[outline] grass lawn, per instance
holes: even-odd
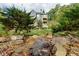
[[[27,35],[31,35],[29,36],[33,35],[37,35],[40,36],[45,35],[53,32],[51,32],[51,29],[43,28],[45,29],[38,29],[34,28],[36,29],[30,29],[32,30],[28,33],[25,34]],[[14,34],[14,30],[12,30],[8,32],[10,34],[8,35],[13,35]],[[25,30],[25,32],[26,32],[26,31]],[[15,34],[16,34],[16,33],[15,32]]]
[[[32,29],[30,33],[28,34],[33,35],[46,35],[47,33],[51,33],[51,29]]]

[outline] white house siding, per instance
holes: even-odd
[[[36,18],[34,25],[34,26],[38,26],[37,25],[38,20],[42,20],[40,21],[44,22],[43,18],[46,18],[47,20],[45,21],[48,21],[48,17],[47,15],[40,12],[35,12],[37,11],[32,10],[31,16],[37,17]],[[43,27],[47,27],[46,28],[48,27],[47,23],[43,23]]]

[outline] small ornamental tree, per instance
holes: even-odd
[[[15,29],[16,34],[19,29],[20,33],[21,31],[26,30],[27,32],[28,33],[33,26],[33,25],[35,18],[31,16],[30,17],[31,12],[28,13],[24,10],[19,9],[13,6],[14,7],[6,8],[6,14],[5,12],[6,19],[5,19],[1,21],[6,27],[6,29],[7,27],[9,31],[10,30]]]

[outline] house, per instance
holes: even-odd
[[[42,24],[43,29],[44,28],[47,28],[48,27],[47,23],[48,25],[48,15],[42,10],[39,11],[41,12],[38,12],[34,10],[31,11],[31,16],[36,17],[36,19],[34,25],[34,26],[38,27],[38,21],[41,20]]]

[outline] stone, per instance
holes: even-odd
[[[36,35],[31,36],[34,38],[38,38],[38,36]]]
[[[31,48],[30,47],[30,51],[29,49],[31,55],[34,56],[48,56],[53,54],[54,55],[55,55],[56,49],[53,49],[54,45],[51,45],[50,42],[44,40],[46,39],[43,38],[38,38]],[[53,50],[54,50],[54,51],[53,52]]]
[[[16,45],[24,43],[23,42],[23,40],[13,40],[15,41],[10,41],[9,44],[12,45]]]
[[[11,40],[22,40],[23,38],[23,36],[19,35],[12,35],[14,36],[10,36]]]
[[[1,43],[4,42],[10,41],[10,38],[6,37],[0,37],[0,41]]]
[[[52,39],[52,34],[48,34],[47,37],[48,39]]]

